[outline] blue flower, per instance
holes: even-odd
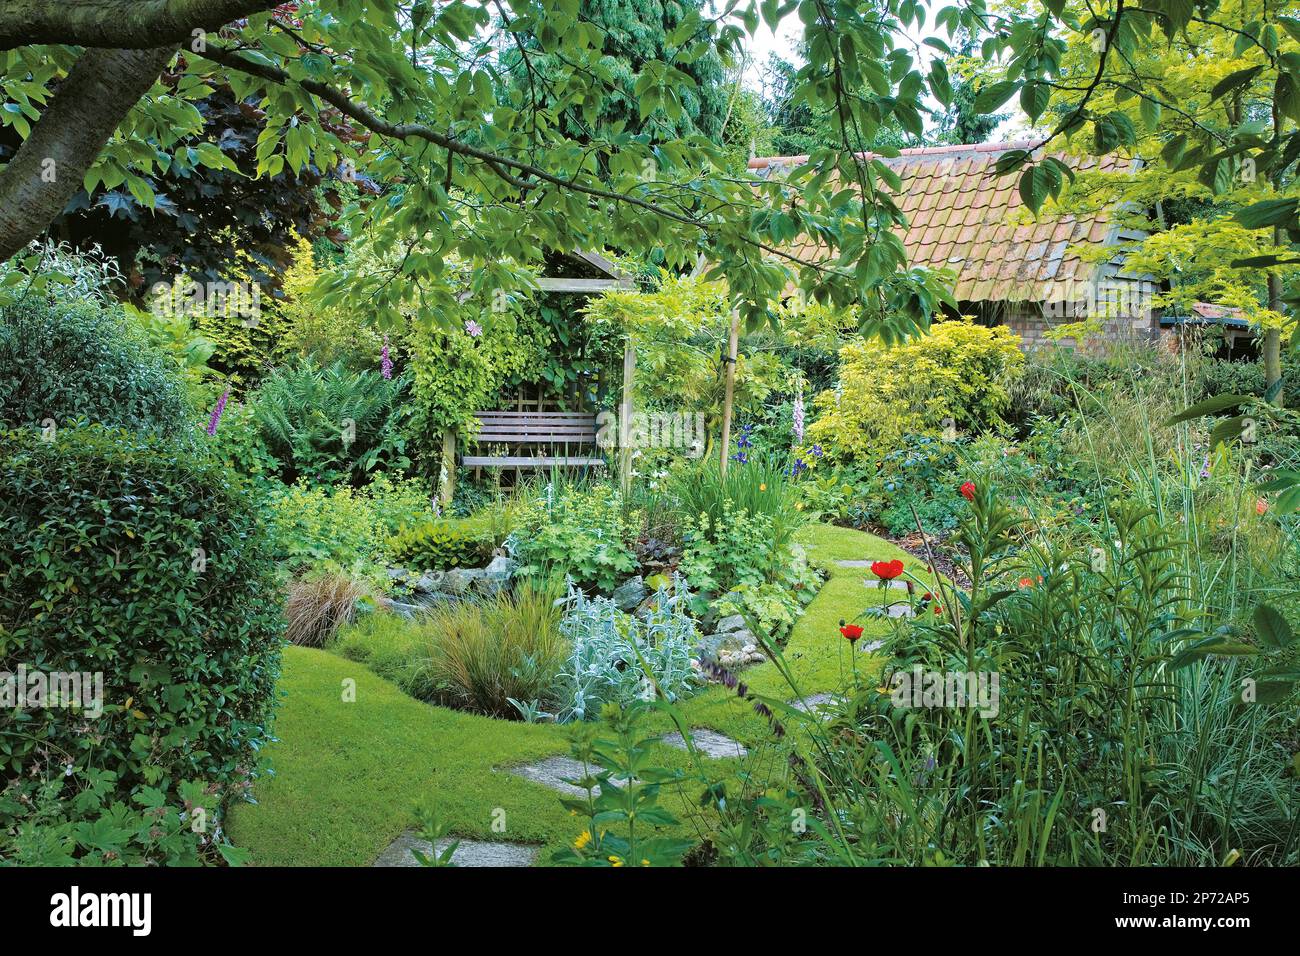
[[[822,457],[824,453],[822,447],[818,444],[814,444],[811,450],[813,457]]]

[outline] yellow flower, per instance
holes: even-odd
[[[621,867],[624,865],[624,861],[619,856],[615,855],[611,855],[608,859],[614,867]]]
[[[761,483],[760,486],[760,490],[761,492],[765,492],[767,487],[765,483]]]
[[[649,867],[651,865],[649,859],[643,859],[641,862],[641,866],[645,867]]]
[[[589,830],[584,830],[576,839],[574,843],[575,850],[581,850],[591,841],[591,834]]]

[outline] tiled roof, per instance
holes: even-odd
[[[1069,247],[1089,242],[1101,244],[1108,240],[1112,228],[1107,216],[1054,216],[1048,211],[1036,222],[1025,207],[1018,190],[1018,173],[996,176],[993,169],[999,156],[1010,149],[1029,149],[1029,141],[904,149],[897,158],[876,157],[899,174],[903,187],[895,199],[909,222],[902,236],[912,264],[951,269],[957,274],[955,297],[961,301],[1057,301],[1077,298],[1077,282],[1091,280],[1097,265],[1083,262]],[[1128,172],[1133,161],[1112,155],[1100,158],[1052,154],[1078,171],[1098,169],[1109,172]],[[748,166],[763,177],[805,163],[808,156],[752,158]],[[816,248],[810,244],[791,250],[805,259],[817,257]]]

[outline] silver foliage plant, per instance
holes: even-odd
[[[690,691],[695,678],[690,655],[698,640],[695,623],[686,611],[680,588],[659,588],[644,618],[626,614],[608,596],[589,597],[569,583],[561,631],[572,643],[572,651],[560,680],[564,705],[559,715],[560,721],[593,719],[605,703],[653,699],[654,686],[646,673],[652,674],[661,691],[673,702]]]

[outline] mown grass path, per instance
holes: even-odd
[[[234,806],[226,825],[232,841],[251,850],[255,865],[369,865],[397,835],[414,824],[414,807],[420,802],[435,806],[456,836],[541,844],[540,863],[546,863],[551,851],[571,841],[586,824],[562,808],[555,792],[503,769],[570,750],[567,728],[492,719],[421,703],[358,664],[326,651],[288,647],[280,687],[284,696],[269,757],[275,774],[258,781],[254,791],[258,803]],[[838,621],[898,595],[864,586],[865,571],[836,565],[837,560],[904,558],[911,572],[924,574],[924,565],[874,535],[826,525],[814,525],[801,535],[812,560],[829,571],[827,581],[794,629],[784,654],[803,695],[838,690],[849,673],[848,645],[839,634]],[[769,736],[766,723],[725,687],[713,687],[682,703],[680,713],[692,727],[709,727],[753,747]],[[742,679],[758,693],[787,700],[796,696],[769,662],[744,670]],[[685,752],[664,745],[661,765],[685,768],[690,760]],[[864,643],[886,632],[891,625],[874,620],[867,627]],[[676,811],[694,794],[665,794],[664,804]],[[720,774],[735,770],[738,760],[716,760]],[[652,729],[673,730],[668,717],[656,715]],[[871,668],[870,657],[860,654],[859,674]],[[349,681],[355,681],[355,701],[344,700]],[[491,829],[504,810],[505,834]]]

